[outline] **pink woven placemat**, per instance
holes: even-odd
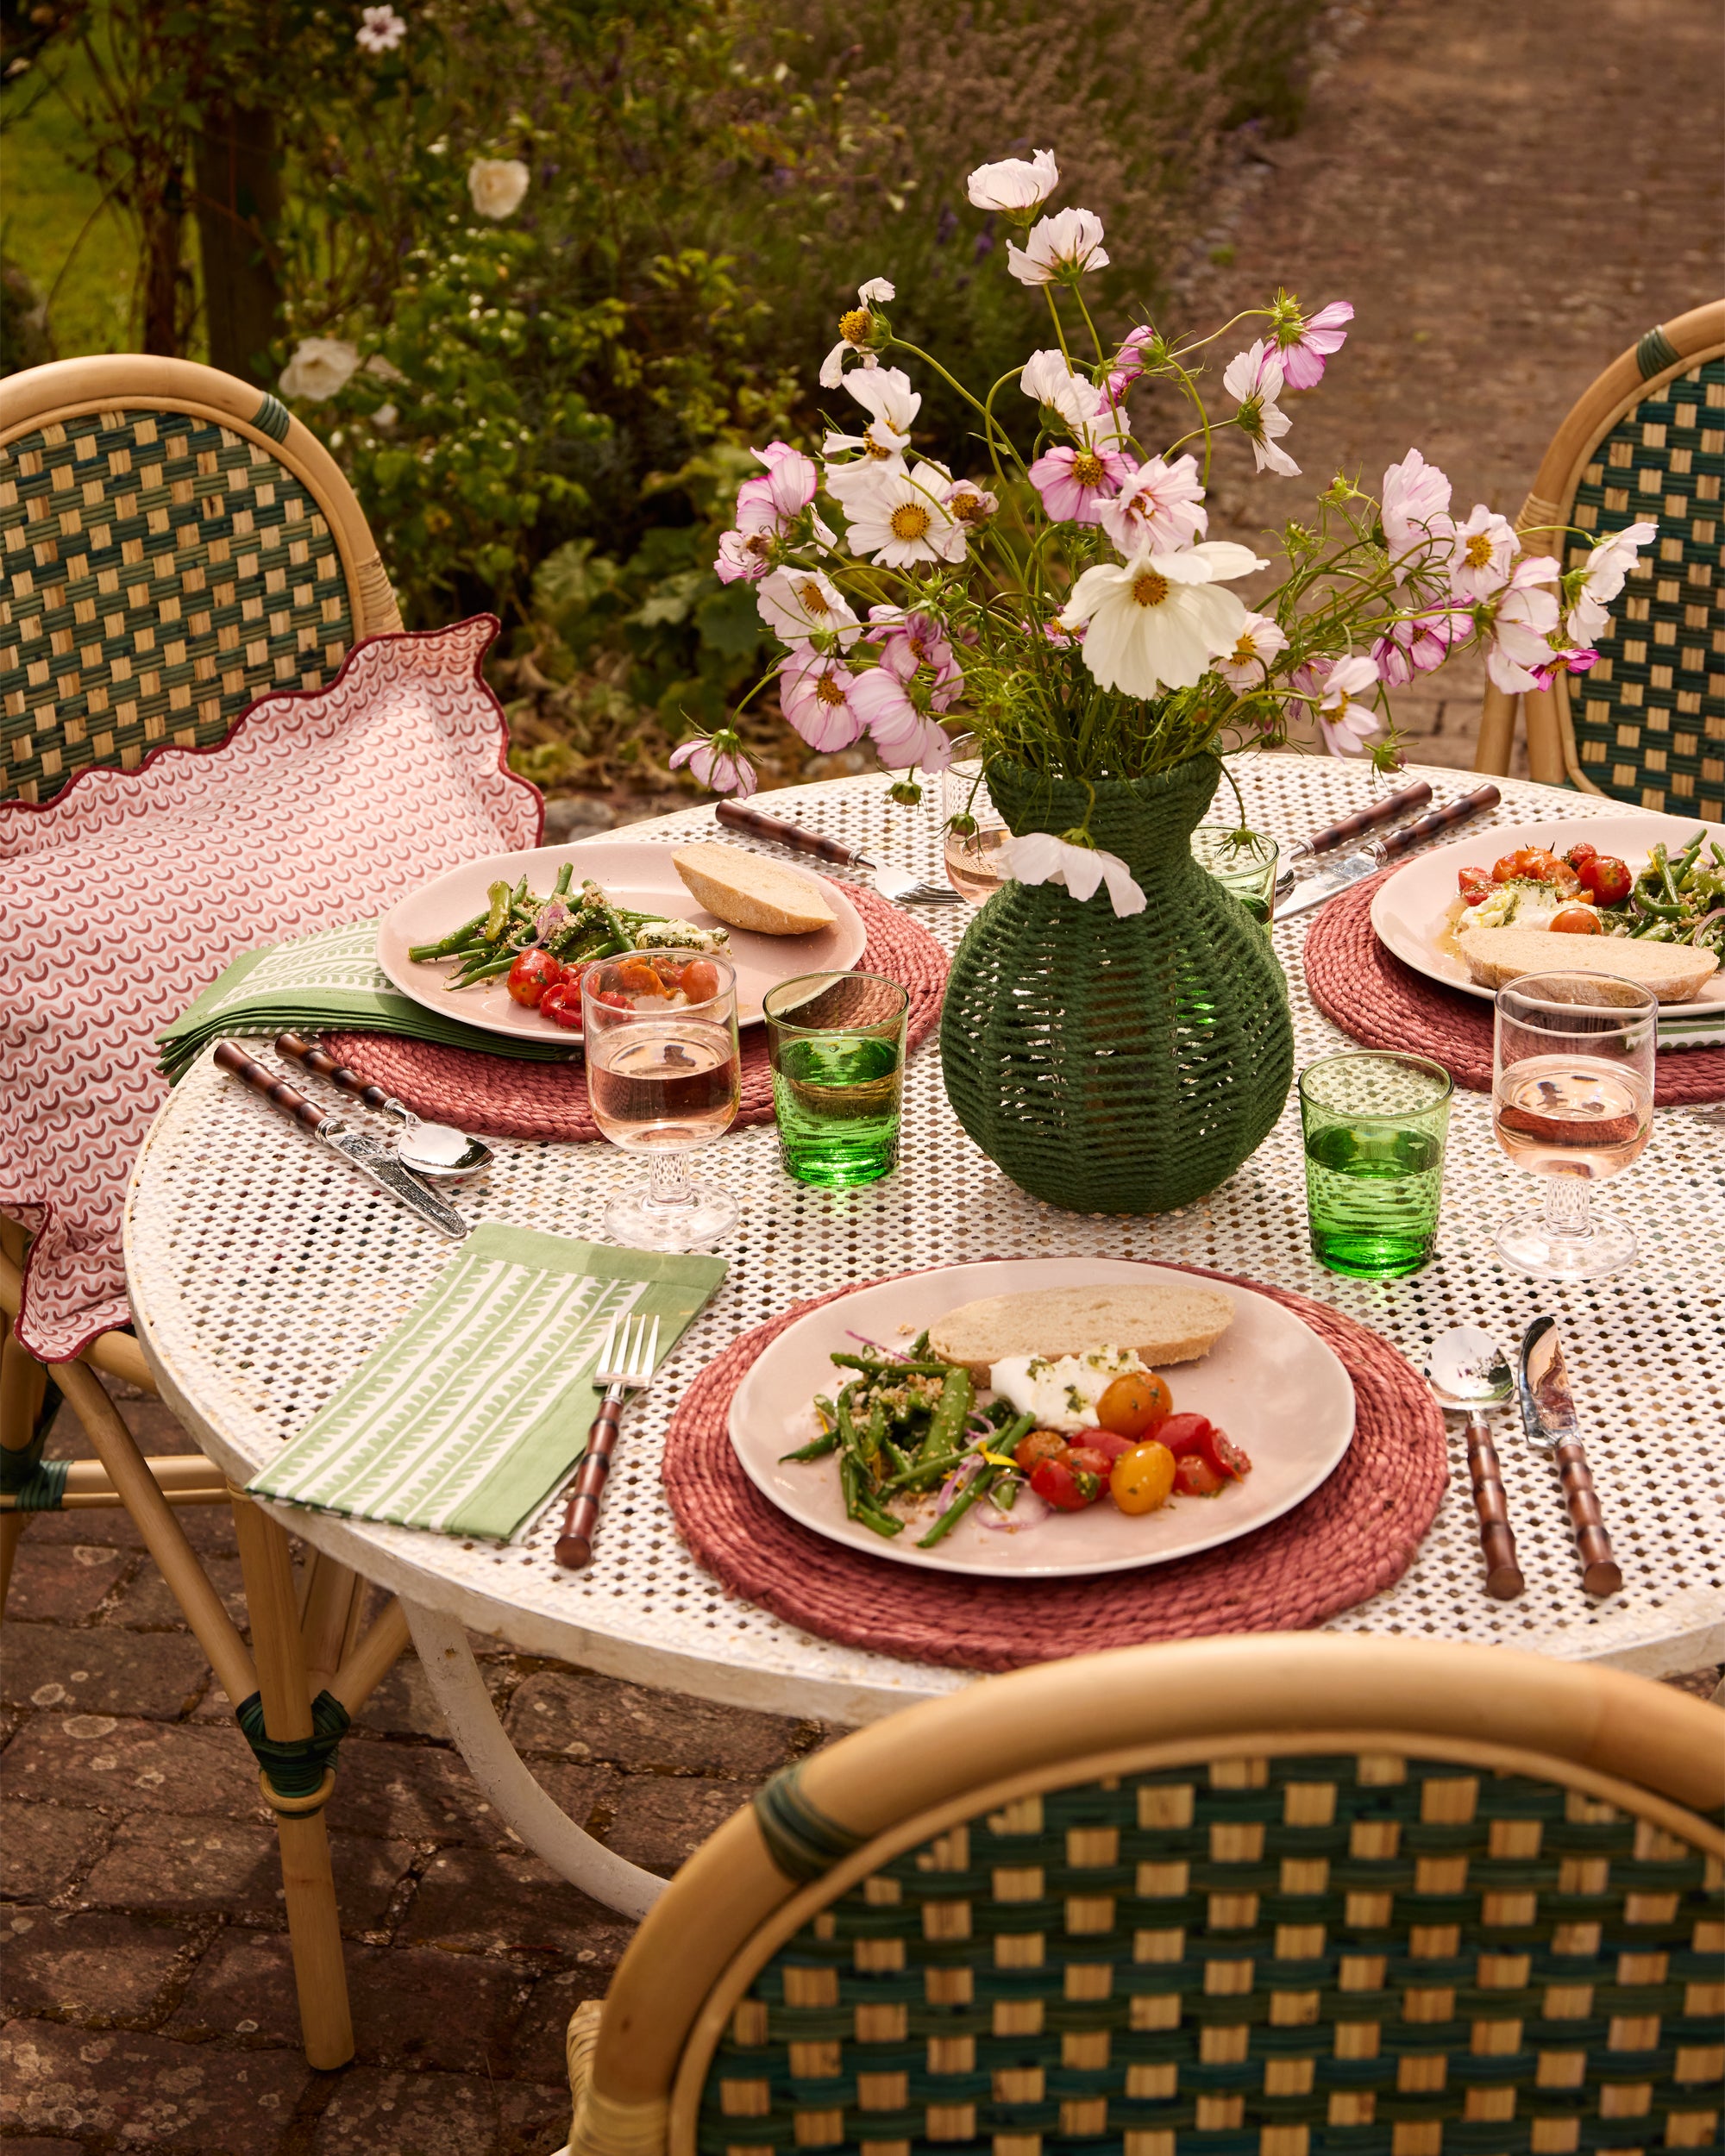
[[[1366,1047],[1424,1056],[1444,1065],[1456,1084],[1474,1092],[1489,1093],[1492,1085],[1493,1006],[1419,975],[1383,946],[1370,923],[1371,903],[1385,874],[1362,882],[1324,906],[1308,933],[1303,961],[1307,985],[1318,1008],[1343,1032]],[[1725,1048],[1670,1050],[1657,1060],[1655,1100],[1660,1106],[1686,1106],[1725,1100]]]
[[[1059,1581],[991,1581],[909,1568],[856,1553],[791,1521],[757,1491],[737,1460],[725,1428],[730,1402],[746,1370],[785,1327],[835,1296],[815,1298],[742,1336],[698,1376],[674,1413],[667,1437],[662,1477],[684,1540],[699,1562],[735,1594],[822,1638],[910,1659],[994,1672],[1115,1645],[1229,1633],[1310,1628],[1390,1585],[1407,1570],[1434,1516],[1448,1478],[1443,1420],[1415,1373],[1387,1340],[1331,1308],[1296,1294],[1196,1267],[1177,1269],[1252,1289],[1289,1308],[1342,1360],[1355,1386],[1355,1438],[1333,1475],[1289,1514],[1226,1545],[1140,1572]]]
[[[427,1119],[446,1119],[467,1131],[511,1138],[575,1142],[597,1140],[600,1135],[592,1118],[582,1063],[532,1063],[377,1033],[329,1032],[323,1043],[337,1058]],[[946,955],[925,930],[871,890],[851,885],[847,893],[864,923],[868,939],[857,968],[896,980],[909,991],[906,1052],[915,1050],[938,1023],[948,968]],[[765,1027],[758,1025],[743,1035],[739,1126],[771,1121],[774,1115]]]

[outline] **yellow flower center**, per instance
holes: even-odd
[[[1081,486],[1092,488],[1101,484],[1106,477],[1106,471],[1101,457],[1092,452],[1084,452],[1077,456],[1073,466],[1074,476]]]
[[[969,525],[979,525],[986,520],[986,512],[980,495],[966,492],[957,495],[949,505],[950,511],[956,520]]]
[[[875,439],[872,426],[865,429],[863,439],[867,457],[879,461],[888,461],[894,453],[891,448],[881,445]]]
[[[901,542],[914,542],[924,537],[929,529],[931,520],[927,511],[918,503],[903,503],[894,509],[890,519],[890,527],[895,537]]]
[[[1492,557],[1492,542],[1489,535],[1481,532],[1470,537],[1466,548],[1466,560],[1470,567],[1478,569],[1489,566]]]
[[[1145,571],[1135,579],[1132,587],[1132,596],[1137,604],[1146,608],[1159,605],[1167,599],[1170,590],[1168,580],[1157,573]]]
[[[797,596],[804,610],[810,614],[824,616],[830,612],[830,606],[819,585],[812,580],[806,580],[798,588]]]
[[[1352,701],[1351,693],[1345,689],[1339,689],[1336,693],[1337,700],[1333,707],[1335,716],[1338,720],[1342,718],[1350,706]]]
[[[845,700],[844,691],[828,674],[822,674],[817,682],[815,691],[817,700],[829,706],[842,705]]]
[[[1233,655],[1233,662],[1239,664],[1247,663],[1259,655],[1252,633],[1248,631],[1243,634],[1238,641]]]
[[[846,311],[839,319],[838,327],[841,337],[851,344],[860,344],[867,339],[871,329],[872,318],[869,309],[859,307]]]

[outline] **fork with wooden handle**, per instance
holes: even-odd
[[[622,1409],[630,1394],[644,1390],[653,1379],[662,1322],[656,1315],[649,1321],[643,1317],[612,1320],[600,1351],[594,1381],[605,1388],[604,1400],[591,1429],[555,1551],[557,1564],[566,1569],[581,1569],[590,1562],[602,1497],[618,1438]]]

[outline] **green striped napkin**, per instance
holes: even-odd
[[[1698,1047],[1725,1046],[1725,1004],[1713,1002],[1663,1007],[1657,1020],[1657,1046],[1662,1050]]]
[[[405,1320],[248,1489],[295,1505],[461,1536],[508,1539],[564,1481],[580,1456],[601,1395],[589,1375],[612,1315],[638,1313],[659,1317],[661,1363],[727,1272],[723,1258],[605,1247],[496,1224],[482,1224]]]
[[[158,1039],[160,1067],[172,1083],[214,1039],[226,1036],[338,1029],[384,1032],[506,1057],[562,1062],[579,1053],[578,1044],[527,1041],[484,1031],[401,995],[379,968],[375,955],[378,923],[370,919],[242,954]]]

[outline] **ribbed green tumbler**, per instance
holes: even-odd
[[[1285,980],[1262,927],[1192,856],[1189,841],[1219,783],[1220,761],[1207,754],[1146,779],[1096,781],[1089,827],[1097,845],[1124,858],[1148,899],[1142,913],[1117,917],[1104,890],[1081,904],[1059,886],[1007,884],[981,909],[955,956],[944,1006],[940,1041],[946,1091],[963,1129],[1016,1184],[1067,1209],[1109,1213],[1155,1213],[1198,1199],[1219,1186],[1252,1153],[1276,1122],[1293,1081],[1293,1034]],[[1063,832],[1084,823],[1091,789],[996,760],[986,773],[994,801],[1013,832]]]

